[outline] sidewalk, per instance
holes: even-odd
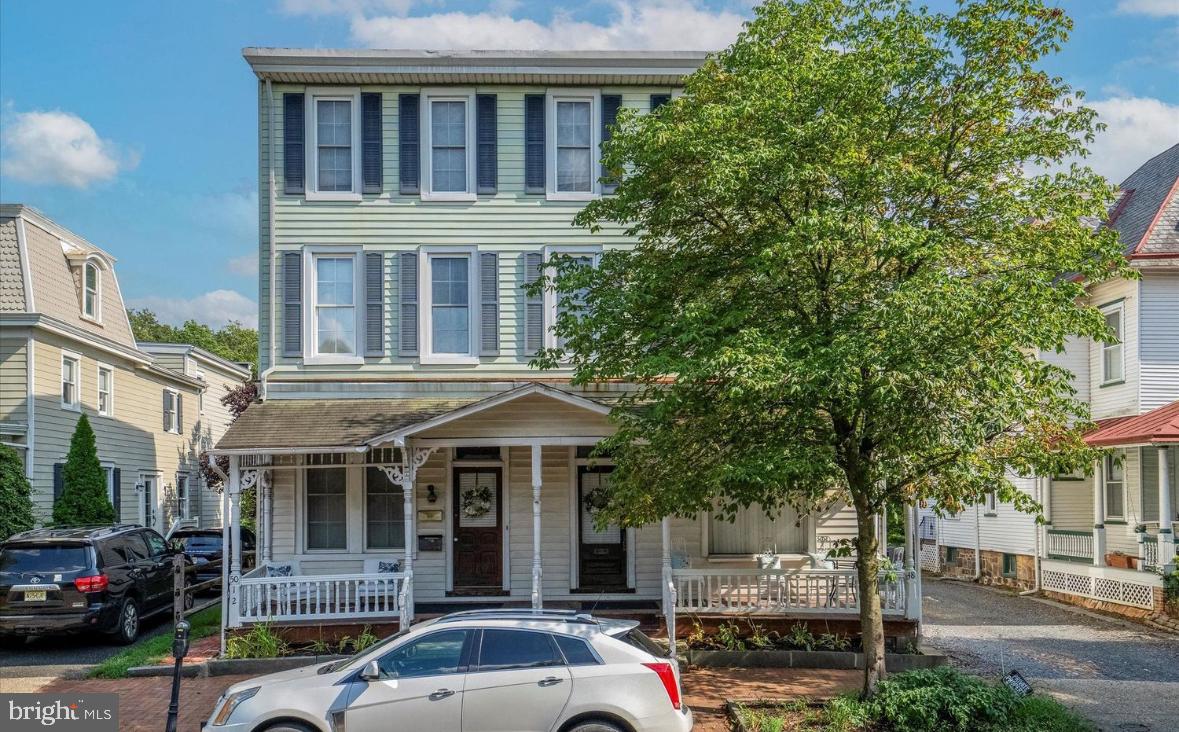
[[[730,728],[723,710],[724,701],[731,699],[742,700],[775,699],[797,696],[824,698],[857,688],[860,672],[798,669],[694,669],[684,673],[685,701],[695,713],[697,732],[727,732]],[[118,680],[90,679],[75,680],[57,679],[0,679],[0,692],[82,693],[118,693],[120,698],[119,727],[122,732],[156,732],[163,728],[170,696],[171,678],[150,677]],[[197,732],[201,721],[208,718],[217,699],[225,688],[250,676],[189,677],[182,680],[178,731]]]

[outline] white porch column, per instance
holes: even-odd
[[[1093,565],[1098,566],[1104,566],[1105,562],[1106,537],[1105,532],[1105,492],[1104,469],[1104,459],[1098,459],[1094,475],[1093,495],[1094,499],[1093,561]]]
[[[918,576],[919,566],[916,562],[916,506],[906,504],[903,508],[905,537],[904,552],[904,567],[906,600],[905,617],[911,619],[917,619],[920,597],[918,589]]]
[[[542,575],[541,546],[541,526],[542,448],[540,444],[534,443],[531,447],[531,470],[533,535],[532,590],[531,600],[533,609],[543,608]]]
[[[1175,538],[1173,530],[1174,507],[1173,507],[1170,487],[1171,479],[1169,468],[1168,453],[1176,448],[1163,445],[1158,445],[1157,450],[1159,463],[1158,467],[1159,479],[1159,530],[1158,539],[1159,565],[1169,572],[1175,563]]]
[[[260,528],[264,536],[264,549],[262,558],[264,562],[270,562],[272,558],[272,545],[273,517],[272,513],[273,495],[273,471],[268,471],[263,487],[263,522]]]
[[[228,497],[228,511],[226,523],[226,531],[229,544],[230,559],[228,573],[228,583],[222,586],[228,589],[229,604],[228,627],[237,627],[241,624],[239,620],[240,606],[239,590],[241,577],[240,493],[242,486],[242,476],[239,456],[231,455],[227,489]]]
[[[676,603],[676,591],[673,580],[671,561],[671,518],[665,515],[661,520],[662,564],[662,586],[663,609],[669,644],[669,652],[672,659],[677,658],[675,605]]]
[[[221,567],[221,609],[220,654],[224,655],[226,648],[226,629],[228,625],[230,615],[229,608],[229,564],[222,560]],[[222,547],[229,546],[230,538],[229,480],[227,476],[223,481],[223,489],[221,493],[222,540]],[[235,457],[231,457],[231,473],[236,473]],[[216,466],[215,458],[209,461],[212,465]]]

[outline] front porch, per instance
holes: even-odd
[[[268,444],[251,432],[249,446],[218,446],[231,459],[225,490],[227,543],[237,546],[241,490],[258,489],[256,525],[260,559],[258,567],[245,575],[232,559],[227,567],[226,626],[230,630],[263,621],[291,625],[314,623],[408,622],[458,608],[495,606],[556,607],[657,619],[674,630],[677,616],[742,615],[789,618],[856,618],[861,594],[851,565],[835,568],[819,561],[831,543],[854,535],[854,514],[842,506],[801,516],[785,512],[770,519],[756,508],[733,524],[708,516],[664,519],[658,524],[629,528],[594,524],[592,493],[609,482],[610,461],[590,458],[592,447],[612,432],[605,401],[540,385],[528,385],[457,405],[452,398],[428,411],[418,399],[412,422],[387,430],[376,416],[404,406],[352,399],[349,420],[367,435],[343,434],[353,445],[330,447],[313,423],[330,420],[330,409],[311,410],[301,423],[285,405],[255,413],[288,443],[303,435],[304,444]],[[876,588],[887,618],[916,625],[919,611],[918,580],[911,562],[881,576]]]

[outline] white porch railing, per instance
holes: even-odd
[[[1047,541],[1047,555],[1051,558],[1059,558],[1069,560],[1093,560],[1093,532],[1049,529],[1046,531]]]
[[[1157,537],[1153,536],[1142,536],[1142,558],[1143,569],[1153,569],[1159,566],[1159,546]]]
[[[854,615],[859,612],[859,592],[856,571],[850,570],[672,569],[672,585],[675,610],[691,613],[839,614]],[[883,614],[904,616],[907,603],[905,571],[898,571],[890,578],[890,573],[881,573],[878,586]]]
[[[408,621],[403,611],[409,607],[413,581],[408,573],[349,574],[333,575],[299,575],[284,577],[267,577],[263,567],[243,576],[234,590],[237,595],[236,625],[245,622],[383,618],[396,617],[405,625]]]

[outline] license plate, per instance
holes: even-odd
[[[42,602],[46,600],[47,595],[45,590],[27,590],[24,594],[24,600],[27,602]]]

